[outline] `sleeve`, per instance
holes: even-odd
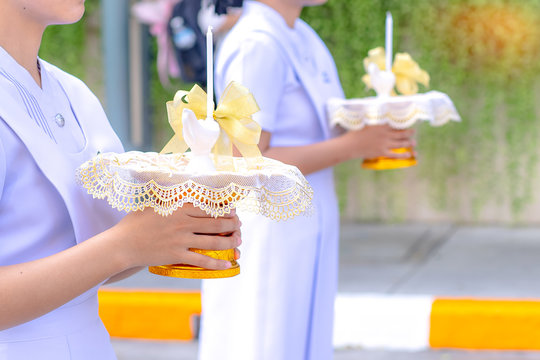
[[[265,131],[272,132],[275,128],[277,110],[285,89],[287,72],[289,65],[281,49],[274,39],[263,33],[253,33],[240,41],[236,39],[225,39],[218,55],[216,71],[216,92],[219,100],[222,91],[232,81],[237,81],[251,91],[261,111],[253,115],[253,119],[258,122]]]
[[[5,151],[3,146],[1,136],[0,139],[0,200],[2,197],[5,182],[6,172],[6,158]]]

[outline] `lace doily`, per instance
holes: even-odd
[[[446,94],[436,91],[426,93],[407,96],[379,97],[372,97],[357,99],[341,99],[333,98],[328,101],[327,108],[331,126],[339,125],[348,130],[357,130],[362,128],[366,125],[388,124],[394,128],[403,129],[410,127],[417,121],[423,120],[428,121],[434,126],[441,126],[451,120],[460,121],[461,119],[451,100]]]
[[[298,169],[275,160],[264,158],[259,169],[248,169],[244,158],[234,158],[234,172],[218,171],[205,174],[188,173],[184,169],[189,162],[190,153],[170,154],[146,153],[134,151],[120,154],[114,153],[106,153],[100,154],[85,163],[77,169],[77,182],[96,198],[106,198],[112,207],[127,212],[141,210],[149,206],[162,215],[168,215],[187,202],[205,211],[209,215],[217,217],[229,213],[234,207],[262,214],[272,219],[283,220],[292,218],[302,213],[311,213],[313,190]]]

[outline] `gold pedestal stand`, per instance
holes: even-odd
[[[251,167],[246,159],[239,157],[230,157],[232,170],[213,171],[206,174],[194,174],[185,169],[191,160],[191,153],[158,154],[151,152],[145,153],[135,151],[124,153],[102,153],[82,164],[77,171],[77,181],[95,198],[106,199],[113,208],[127,212],[142,211],[147,208],[151,208],[161,216],[169,216],[180,207],[190,203],[212,217],[226,216],[236,208],[258,213],[273,219],[286,220],[302,213],[311,213],[312,205],[313,191],[302,174],[297,168],[272,159],[261,157],[257,161],[257,167]],[[240,274],[240,267],[235,258],[236,254],[235,249],[217,250],[190,248],[190,251],[217,259],[230,262],[231,267],[223,270],[212,270],[181,263],[156,266],[150,266],[149,271],[154,274],[171,277],[205,279],[231,277]],[[234,233],[206,233],[203,229],[202,235],[228,237]]]
[[[211,270],[194,266],[182,264],[175,264],[149,267],[149,272],[159,275],[171,277],[182,278],[204,279],[217,278],[223,278],[232,277],[240,273],[240,267],[234,258],[234,249],[223,250],[219,251],[196,249],[190,249],[190,250],[216,259],[227,260],[231,262],[232,266],[231,268],[223,270]]]
[[[327,108],[331,126],[339,126],[346,130],[352,131],[361,129],[365,126],[386,124],[396,130],[404,130],[412,127],[417,121],[427,121],[433,126],[441,126],[452,120],[460,122],[460,117],[450,99],[446,94],[435,91],[422,94],[392,96],[387,98],[381,97],[374,97],[350,99],[333,98],[328,101]],[[374,170],[385,170],[405,168],[417,165],[413,150],[409,148],[402,147],[391,150],[395,153],[401,154],[408,153],[410,157],[402,159],[380,157],[363,160],[362,168]]]
[[[417,162],[416,158],[412,155],[412,148],[399,148],[391,150],[398,154],[407,153],[411,154],[411,158],[400,159],[385,157],[379,157],[371,159],[365,159],[362,164],[362,168],[374,170],[389,170],[394,169],[405,168],[415,166]]]

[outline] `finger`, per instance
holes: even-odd
[[[237,209],[233,208],[229,210],[229,212],[224,214],[217,217],[213,216],[210,215],[205,212],[193,212],[192,214],[188,214],[188,216],[198,218],[233,218],[237,216],[236,214],[236,210]]]
[[[416,141],[408,139],[404,140],[395,140],[390,143],[390,147],[393,149],[404,148],[412,148],[416,145]]]
[[[229,268],[232,266],[230,261],[224,260],[220,260],[204,255],[190,251],[186,251],[183,255],[181,262],[184,264],[192,265],[212,270],[224,270]]]
[[[241,251],[237,248],[235,248],[234,251],[234,259],[236,260],[240,259],[241,253]]]
[[[395,129],[388,124],[380,124],[378,125],[369,125],[369,128],[373,129],[377,129],[388,130],[392,131]]]
[[[207,250],[223,250],[232,249],[237,247],[241,245],[241,240],[240,236],[237,232],[233,232],[231,236],[207,235],[195,235],[190,238],[187,242],[187,246],[191,248],[195,248]]]
[[[213,235],[223,236],[227,236],[229,237],[234,235],[235,236],[239,237],[241,240],[241,229],[239,229],[232,232],[227,233],[211,234],[199,234],[202,235],[210,235],[215,236]]]
[[[392,134],[391,138],[394,140],[403,140],[410,139],[414,134],[414,129],[398,130],[394,129],[392,132]]]
[[[404,136],[401,131],[393,131],[390,136],[390,140],[394,141],[398,141],[405,140],[408,138]]]
[[[231,233],[240,229],[240,222],[239,217],[235,216],[230,218],[191,218],[192,224],[191,229],[193,233],[212,234]]]
[[[388,150],[384,156],[386,157],[398,159],[407,159],[412,157],[413,155],[409,152],[397,153],[390,150]]]
[[[198,218],[209,218],[212,216],[207,213],[198,207],[197,207],[190,203],[187,203],[182,206],[183,213],[188,216]]]
[[[203,210],[198,207],[194,206],[190,203],[186,204],[184,204],[182,208],[184,210],[184,214],[185,214],[191,217],[202,218],[206,218],[213,217],[207,213]],[[236,209],[232,208],[229,212],[219,217],[227,218],[231,218],[236,216]]]
[[[416,133],[416,129],[412,128],[408,128],[408,129],[401,130],[403,131],[403,135],[407,137],[413,137]]]
[[[225,214],[221,217],[227,218],[231,218],[236,216],[236,209],[234,208],[232,209],[231,209],[230,213],[226,214]]]

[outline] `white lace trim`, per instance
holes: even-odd
[[[331,126],[339,125],[348,130],[358,130],[368,125],[388,124],[394,128],[403,129],[410,127],[418,121],[428,121],[434,126],[441,126],[452,120],[462,121],[453,103],[446,94],[436,91],[432,91],[427,93],[408,96],[397,96],[384,98],[374,97],[355,99],[341,99],[333,98],[328,101],[327,108]]]
[[[106,199],[112,207],[127,212],[141,210],[149,206],[162,215],[168,215],[187,202],[200,208],[210,215],[215,217],[225,215],[235,208],[239,208],[258,213],[277,220],[284,220],[292,218],[302,213],[311,213],[312,205],[313,191],[305,178],[296,167],[287,165],[275,160],[263,158],[260,169],[248,169],[244,158],[233,158],[235,171],[228,172],[220,171],[204,174],[189,173],[184,170],[190,159],[190,154],[169,154],[145,153],[132,151],[123,154],[109,153],[100,154],[87,162],[77,169],[77,181],[95,198]]]

